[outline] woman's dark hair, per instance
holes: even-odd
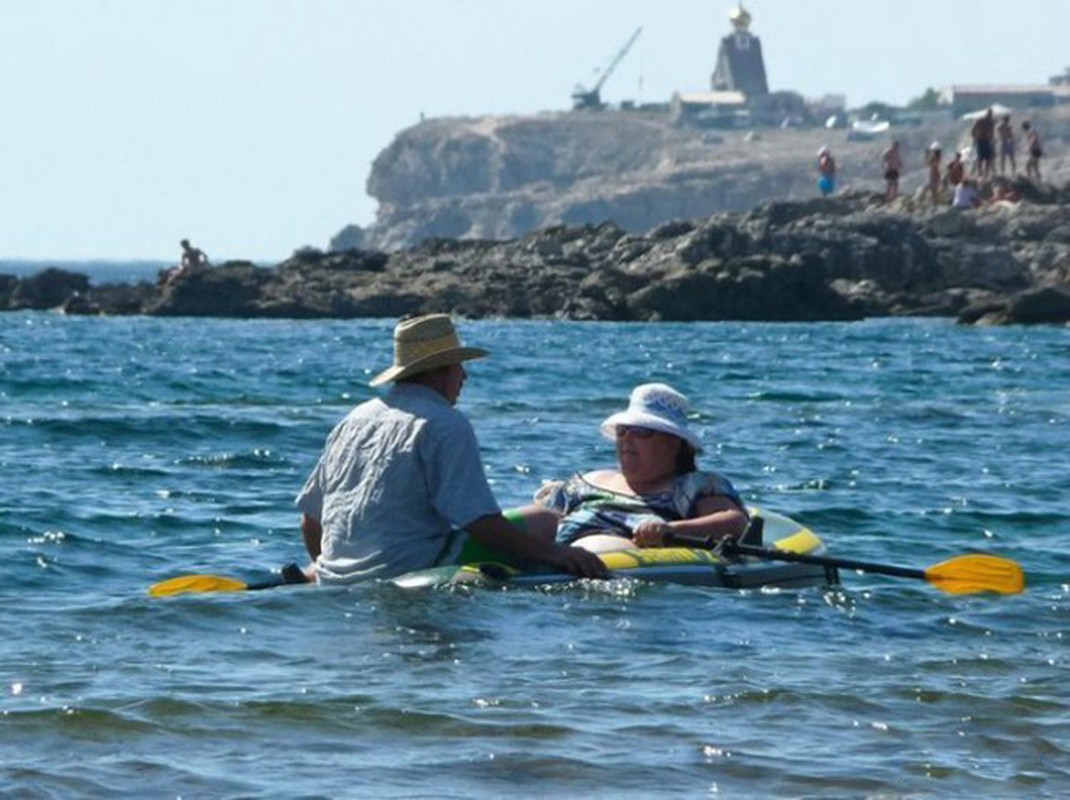
[[[681,475],[696,471],[697,470],[696,457],[696,452],[693,446],[686,441],[682,441],[681,447],[677,454],[676,463],[676,474]]]

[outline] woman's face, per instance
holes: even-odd
[[[618,461],[622,473],[629,478],[649,481],[675,474],[678,455],[683,444],[680,438],[671,434],[633,426],[617,425],[615,438]]]

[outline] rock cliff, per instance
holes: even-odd
[[[613,223],[629,233],[643,233],[673,220],[704,218],[723,211],[743,211],[767,202],[814,197],[814,164],[818,147],[828,144],[839,162],[839,186],[850,191],[878,191],[883,187],[881,154],[894,134],[901,142],[905,165],[902,186],[911,195],[926,182],[923,152],[936,139],[947,154],[969,145],[969,123],[939,116],[924,124],[894,128],[890,134],[868,141],[850,141],[845,131],[808,128],[737,130],[702,130],[674,124],[669,114],[634,111],[549,113],[535,116],[428,120],[399,133],[374,161],[366,189],[380,203],[375,223],[362,230],[353,225],[335,237],[331,249],[365,248],[393,251],[429,238],[510,239],[550,226]],[[1044,135],[1046,177],[1065,181],[1070,172],[1067,143],[1070,139],[1070,108],[1032,113]]]

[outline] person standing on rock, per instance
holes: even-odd
[[[595,554],[525,532],[521,515],[503,516],[485,477],[475,434],[468,419],[455,407],[467,377],[464,362],[490,355],[486,350],[462,345],[448,315],[433,314],[400,321],[394,331],[394,364],[370,381],[372,387],[393,383],[389,393],[357,405],[332,431],[320,458],[297,497],[303,540],[313,563],[305,577],[320,583],[342,583],[390,577],[436,565],[505,558],[542,563],[584,577],[606,577],[604,564]]]
[[[928,192],[934,205],[938,204],[942,201],[941,184],[942,173],[941,166],[942,154],[940,142],[932,142],[926,154],[926,164],[928,168],[928,182],[922,197]]]
[[[1029,121],[1023,121],[1022,127],[1026,140],[1026,148],[1028,156],[1025,169],[1026,177],[1034,179],[1038,185],[1041,181],[1041,176],[1039,163],[1043,153],[1039,134]]]
[[[971,129],[971,134],[974,146],[976,157],[975,169],[982,179],[990,178],[993,171],[994,159],[995,120],[991,106],[983,116],[975,121]]]
[[[1015,175],[1017,171],[1016,164],[1016,146],[1015,137],[1010,115],[1005,115],[997,126],[996,131],[999,143],[999,151],[1000,155],[999,174],[1004,176],[1008,159],[1011,169],[1011,176]]]
[[[822,196],[827,197],[831,195],[835,191],[836,183],[836,174],[837,168],[835,160],[827,146],[822,146],[818,152],[818,187]]]
[[[899,140],[893,139],[888,149],[883,152],[882,159],[886,184],[886,199],[889,203],[895,200],[898,194],[899,180],[903,167]]]

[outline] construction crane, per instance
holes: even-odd
[[[588,89],[578,83],[572,93],[573,108],[576,110],[585,109],[601,110],[605,107],[601,100],[600,93],[602,87],[615,69],[627,54],[642,31],[642,27],[638,27],[624,45],[617,53],[607,67],[602,71],[601,76],[593,88]]]

